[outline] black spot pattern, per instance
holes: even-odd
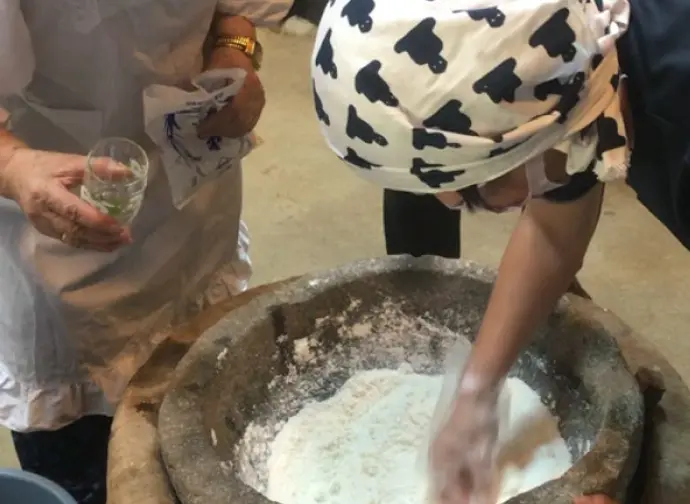
[[[440,74],[446,71],[448,63],[442,56],[443,42],[433,31],[436,24],[435,18],[426,18],[420,22],[406,34],[396,42],[394,49],[397,54],[406,53],[417,65],[426,66],[435,74]]]
[[[439,163],[438,150],[465,148],[470,156],[472,152],[459,135],[479,137],[472,124],[492,120],[491,114],[502,114],[503,104],[515,103],[518,98],[533,121],[545,114],[558,113],[558,123],[566,123],[580,102],[587,78],[594,74],[598,79],[604,71],[614,91],[618,89],[620,76],[601,66],[605,58],[600,54],[593,55],[585,70],[566,78],[558,67],[574,61],[582,44],[568,21],[577,17],[574,6],[552,10],[522,32],[503,33],[501,29],[512,30],[517,20],[513,12],[501,10],[498,6],[452,10],[457,22],[471,34],[475,31],[494,34],[497,39],[510,39],[510,45],[501,56],[494,60],[487,54],[490,66],[474,69],[472,91],[453,89],[453,76],[430,81],[427,72],[440,76],[449,71],[449,63],[444,57],[444,36],[452,37],[453,27],[441,26],[430,9],[428,17],[413,19],[403,14],[395,23],[387,24],[386,16],[377,16],[376,9],[381,0],[322,0],[322,4],[338,8],[326,19],[335,23],[332,30],[324,26],[325,35],[316,51],[313,90],[314,105],[319,121],[329,127],[321,131],[330,131],[334,126],[343,127],[349,140],[336,136],[331,139],[335,150],[346,153],[341,159],[356,167],[369,170],[397,162],[388,158],[391,152],[412,157],[408,190],[420,189],[451,190],[461,186],[464,169]],[[578,132],[583,143],[597,141],[596,155],[607,164],[621,163],[621,148],[627,147],[627,139],[617,131],[624,131],[618,111],[610,110],[615,117],[601,116],[585,130]],[[528,139],[506,146],[506,131],[495,133],[482,132],[482,136],[490,141],[488,159],[498,157],[523,145]],[[447,101],[419,124],[419,114],[429,113],[424,97],[438,93]],[[361,55],[346,54],[348,37],[360,38]],[[368,123],[371,119],[388,114],[391,122],[401,121],[389,130],[386,121]],[[543,82],[531,80],[534,75],[550,74],[560,76]],[[337,64],[342,59],[343,63],[362,65],[339,72]],[[593,1],[601,8],[601,0],[579,0],[593,8]],[[337,81],[354,70],[355,74],[346,83]],[[415,79],[430,89],[415,89]],[[330,86],[341,86],[337,92],[325,92]],[[550,128],[549,122],[534,124],[539,128]],[[376,170],[376,176],[386,177],[387,171]],[[373,33],[382,38],[368,41]],[[340,120],[346,108],[347,120]],[[337,145],[336,139],[345,141],[345,145]],[[499,106],[489,108],[488,100]],[[538,58],[530,68],[530,58]],[[337,27],[343,33],[333,34]],[[488,164],[505,162],[499,159]]]
[[[579,94],[583,87],[585,80],[585,76],[584,72],[577,72],[568,83],[564,85],[562,96],[555,108],[562,116],[557,121],[562,124],[565,123],[571,110],[577,105],[580,99]]]
[[[597,148],[597,154],[600,158],[603,153],[618,148],[627,146],[626,138],[618,133],[618,124],[616,120],[610,117],[601,116],[596,120],[597,131],[599,136]]]
[[[398,99],[393,94],[387,82],[381,77],[380,72],[382,66],[381,62],[377,60],[373,60],[358,71],[355,77],[355,89],[357,93],[364,96],[372,103],[381,102],[388,106],[394,107],[399,105]]]
[[[497,104],[503,102],[507,102],[511,103],[515,101],[515,94],[518,88],[522,85],[522,81],[515,73],[517,62],[514,57],[505,60],[474,83],[473,90],[478,94],[487,94],[492,101]]]
[[[451,11],[454,13],[459,13],[466,12],[473,21],[486,21],[489,26],[493,28],[499,28],[505,23],[506,15],[497,7],[489,7],[487,8],[483,8],[464,10],[460,9]]]
[[[347,149],[347,153],[343,160],[351,164],[360,168],[370,170],[375,167],[380,167],[380,165],[374,164],[363,158],[359,156],[355,150],[349,147]]]
[[[519,142],[515,144],[507,147],[498,147],[490,151],[488,158],[489,157],[490,158],[498,156],[508,152],[516,148],[521,145],[522,145],[523,142]]]
[[[576,48],[574,44],[576,38],[575,33],[569,25],[567,21],[570,13],[568,8],[562,8],[555,13],[533,33],[529,40],[530,46],[535,47],[543,46],[549,56],[554,58],[561,57],[565,63],[573,60],[576,54]]]
[[[438,189],[444,184],[452,183],[456,177],[464,174],[466,170],[458,169],[460,170],[444,171],[436,168],[441,168],[445,165],[437,164],[431,164],[426,162],[421,158],[413,158],[413,165],[410,172],[426,185],[431,188]]]
[[[619,87],[620,79],[620,74],[617,73],[612,76],[610,80],[610,83],[614,90],[615,91],[617,91]]]
[[[324,109],[322,101],[316,90],[315,83],[313,82],[312,90],[313,92],[313,96],[316,114],[318,119],[326,125],[330,127],[330,118]]]
[[[545,101],[549,95],[562,95],[564,86],[558,79],[552,79],[539,84],[534,88],[534,94],[535,98],[541,101]]]
[[[423,124],[426,128],[442,130],[443,131],[466,135],[476,136],[476,132],[472,131],[472,122],[470,118],[461,111],[462,103],[458,100],[452,100],[449,101],[431,116],[424,120]]]
[[[414,128],[412,132],[413,140],[413,147],[418,150],[422,150],[427,147],[433,147],[438,149],[442,149],[450,147],[457,148],[461,147],[461,145],[457,143],[453,143],[449,142],[445,135],[441,133],[428,130],[424,128]]]
[[[375,131],[372,126],[358,115],[356,109],[352,104],[348,108],[348,115],[346,129],[346,133],[350,139],[358,139],[368,144],[376,143],[381,146],[385,146],[388,145],[388,140],[383,136]]]
[[[367,33],[372,29],[373,21],[371,14],[375,8],[375,2],[372,0],[350,0],[343,8],[341,16],[347,19],[350,26],[357,26],[362,33]]]
[[[591,64],[591,66],[592,70],[596,70],[599,66],[603,60],[603,55],[599,54],[595,54],[592,59]]]
[[[334,61],[334,51],[331,43],[332,31],[330,28],[325,36],[315,57],[315,65],[321,69],[325,75],[328,75],[334,79],[338,77],[337,67]]]

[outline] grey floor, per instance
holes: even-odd
[[[384,255],[380,192],[340,167],[321,141],[312,111],[310,82],[308,76],[309,38],[288,38],[270,33],[263,36],[266,49],[265,69],[261,71],[270,101],[257,131],[266,142],[247,159],[245,166],[245,218],[252,234],[252,256],[256,272],[253,282],[258,284],[288,276],[333,266],[356,259]],[[615,312],[641,334],[657,345],[686,380],[690,380],[690,309],[690,255],[637,203],[633,194],[622,184],[608,187],[602,220],[580,277],[585,287],[599,304]],[[463,224],[463,248],[465,257],[496,266],[516,215],[477,215],[465,217]],[[15,465],[15,460],[7,434],[0,431],[0,466]]]

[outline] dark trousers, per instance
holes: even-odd
[[[310,22],[315,25],[318,25],[320,21],[327,4],[327,0],[294,0],[293,4],[285,19],[294,16],[298,16]]]
[[[71,494],[78,504],[106,504],[106,476],[108,444],[112,419],[104,416],[87,416],[61,429],[54,431],[41,431],[26,433],[12,432],[14,445],[22,469],[42,476],[58,484]]]
[[[390,255],[409,254],[414,256],[433,255],[452,259],[460,257],[460,221],[461,215],[459,211],[450,210],[433,195],[419,195],[389,190],[385,190],[383,210],[384,216],[384,229],[387,253]]]
[[[461,249],[460,231],[461,213],[447,208],[433,195],[420,196],[408,193],[384,190],[384,229],[387,253],[390,255],[407,254],[414,256],[432,255],[454,259],[460,257]],[[590,296],[575,277],[567,292],[590,299]]]

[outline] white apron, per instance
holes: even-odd
[[[34,148],[84,153],[101,137],[126,136],[147,148],[151,161],[149,184],[141,211],[132,226],[134,244],[110,254],[77,250],[35,232],[14,202],[0,199],[0,424],[18,431],[58,428],[86,414],[109,414],[132,375],[165,336],[167,330],[206,306],[244,290],[251,271],[247,253],[248,239],[241,221],[241,171],[238,163],[210,185],[202,186],[184,209],[176,210],[172,203],[166,173],[152,144],[143,133],[142,90],[150,84],[180,84],[201,71],[201,48],[218,0],[0,0],[0,40],[22,33],[9,13],[26,22],[32,45],[18,43],[0,48],[0,68],[23,68],[33,53],[36,67],[31,83],[20,96],[0,87],[3,106],[10,112],[12,131]],[[241,14],[262,25],[280,21],[291,5],[291,0],[274,2],[221,2],[226,11]]]

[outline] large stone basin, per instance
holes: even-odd
[[[172,386],[161,407],[159,423],[162,456],[181,504],[269,504],[260,491],[265,482],[264,466],[269,444],[280,422],[295,414],[308,399],[329,397],[357,370],[387,367],[396,368],[406,361],[421,373],[442,373],[447,350],[461,338],[473,339],[486,305],[494,277],[492,272],[467,262],[397,257],[363,261],[294,282],[275,293],[263,295],[227,316],[203,335],[179,364]],[[576,463],[564,476],[511,499],[508,504],[571,504],[574,495],[603,491],[623,499],[638,462],[644,414],[641,394],[606,326],[611,315],[593,305],[576,310],[564,299],[510,372],[539,392],[543,402],[560,420],[559,428]],[[248,448],[243,439],[247,438],[256,446]]]

